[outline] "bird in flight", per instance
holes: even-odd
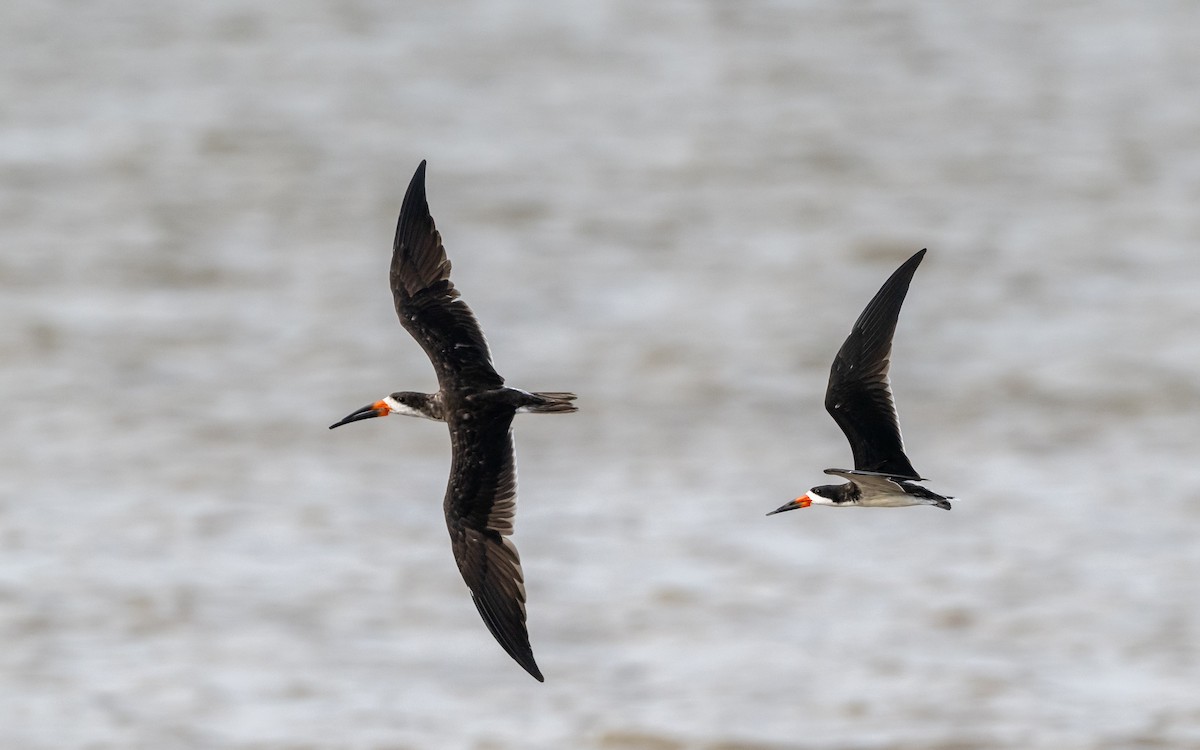
[[[852,450],[855,469],[826,469],[825,473],[849,480],[843,484],[818,486],[766,515],[817,505],[880,507],[899,507],[913,505],[930,505],[949,510],[951,497],[944,497],[914,482],[923,481],[906,456],[889,377],[892,341],[901,307],[913,276],[927,250],[922,249],[911,257],[893,273],[863,311],[833,362],[824,406],[847,437]]]
[[[399,321],[426,352],[437,374],[438,393],[395,392],[354,412],[329,428],[393,413],[447,422],[452,446],[452,462],[443,506],[455,560],[485,625],[505,651],[538,681],[545,680],[533,657],[526,626],[526,596],[519,554],[511,540],[516,504],[516,473],[512,421],[517,412],[567,413],[576,411],[575,394],[564,392],[529,392],[508,387],[495,369],[488,346],[478,322],[449,278],[451,266],[428,208],[425,185],[426,162],[422,160],[410,182],[399,215],[390,270],[390,284]]]

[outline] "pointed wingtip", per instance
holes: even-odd
[[[545,679],[533,656],[532,650],[527,647],[522,651],[512,650],[511,652],[502,641],[501,644],[512,659],[531,676],[540,683],[544,683]]]
[[[421,161],[410,180],[402,205],[402,213],[407,209],[410,211],[415,211],[418,203],[425,203],[425,190],[424,186],[425,182],[426,160]]]
[[[427,161],[422,159],[414,172],[412,177],[410,180],[409,193],[415,188],[423,189],[425,181],[425,174],[427,165]]]
[[[514,648],[510,650],[509,645],[502,641],[497,636],[497,640],[515,662],[530,675],[540,683],[544,683],[545,679],[533,656],[532,651],[527,642],[522,649]],[[494,631],[492,635],[496,635]]]
[[[414,172],[412,179],[409,181],[411,186],[419,185],[423,187],[425,180],[425,175],[427,164],[426,160],[422,159]]]
[[[524,594],[513,598],[498,588],[476,580],[474,587],[468,575],[469,570],[460,567],[471,593],[471,598],[490,633],[507,654],[523,669],[541,683],[545,679],[536,663],[530,643],[524,617]],[[515,579],[521,581],[519,566],[515,572]],[[515,548],[510,543],[507,547],[515,554]],[[456,549],[456,557],[461,553]]]

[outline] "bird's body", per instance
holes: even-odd
[[[826,504],[842,507],[900,507],[927,504],[949,510],[951,506],[947,499],[914,482],[921,479],[841,469],[826,469],[825,473],[845,478],[848,482],[838,485],[825,485],[812,488],[807,494],[813,504]]]
[[[534,660],[526,628],[524,579],[516,548],[507,537],[512,533],[516,496],[516,473],[511,421],[518,412],[563,413],[576,411],[574,394],[563,392],[533,393],[505,386],[503,378],[496,372],[479,324],[449,279],[450,264],[428,208],[424,184],[425,164],[423,160],[411,181],[400,211],[389,278],[399,320],[427,353],[438,376],[438,393],[396,392],[351,414],[331,427],[394,413],[446,422],[451,439],[453,461],[443,506],[456,562],[484,622],[506,652],[540,682],[544,679]]]
[[[816,505],[840,507],[900,507],[912,505],[930,505],[949,510],[951,498],[942,496],[916,483],[924,480],[917,474],[905,452],[889,378],[891,347],[899,313],[912,278],[925,253],[923,249],[904,263],[885,283],[864,310],[834,359],[826,394],[825,407],[849,440],[854,460],[854,470],[828,469],[824,473],[843,477],[848,483],[814,487],[805,494],[775,510],[771,514]]]

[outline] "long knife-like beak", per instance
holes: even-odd
[[[390,409],[385,402],[381,400],[357,410],[328,428],[332,429],[353,422],[376,417],[386,416],[390,413]]]
[[[783,512],[811,506],[811,499],[807,493],[803,496],[799,497],[768,513],[766,515],[772,515]]]

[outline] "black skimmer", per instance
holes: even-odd
[[[818,486],[767,515],[815,505],[881,507],[932,505],[949,510],[951,497],[943,497],[913,482],[926,481],[919,476],[906,455],[888,374],[893,337],[901,307],[913,276],[927,250],[922,249],[900,266],[885,283],[861,314],[833,362],[825,400],[826,409],[847,437],[853,453],[854,469],[826,469],[825,473],[847,479],[845,484]]]
[[[534,660],[526,627],[525,589],[518,552],[508,536],[512,534],[516,499],[516,475],[512,421],[517,412],[560,413],[576,412],[575,394],[563,392],[533,393],[507,387],[494,368],[487,343],[475,317],[450,280],[451,265],[429,211],[425,187],[425,161],[421,162],[410,182],[399,214],[389,280],[400,322],[426,352],[437,374],[438,393],[396,392],[343,418],[329,429],[360,420],[397,414],[447,422],[452,446],[452,463],[444,507],[454,555],[480,615],[496,640],[512,658],[540,682],[545,680]]]

